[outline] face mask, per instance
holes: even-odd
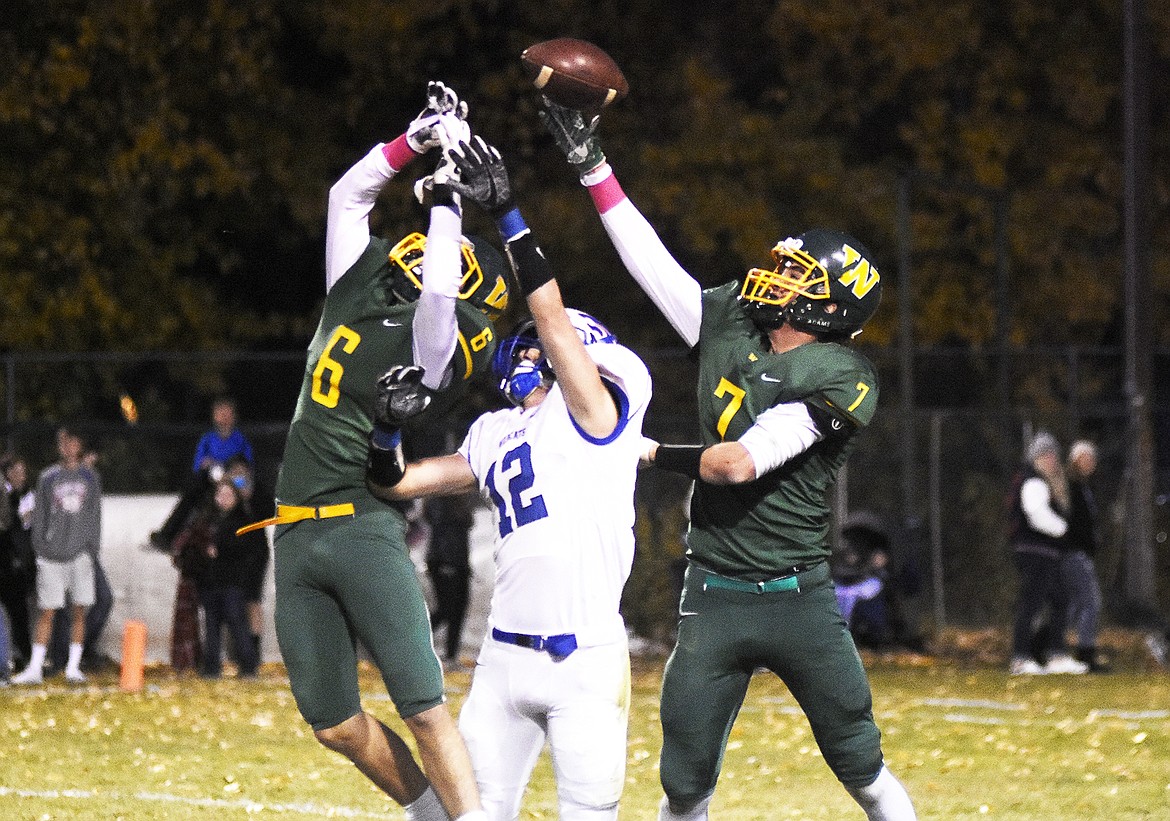
[[[507,396],[517,405],[521,405],[531,393],[541,386],[543,379],[538,363],[530,360],[521,360],[513,369],[507,381]]]

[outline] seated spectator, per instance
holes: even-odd
[[[881,648],[897,645],[918,653],[927,652],[922,635],[911,625],[906,601],[919,593],[920,579],[910,546],[912,539],[909,533],[898,539],[904,555],[895,563],[890,532],[883,518],[871,511],[861,510],[850,514],[842,528],[840,540],[831,565],[839,606],[858,646]]]

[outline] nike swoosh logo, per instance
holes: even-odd
[[[695,616],[699,614],[696,612],[685,612],[685,611],[679,613],[680,617],[693,616]]]
[[[392,322],[392,321],[388,319],[383,319],[383,325],[387,327],[401,327],[401,323]]]
[[[782,383],[783,380],[771,377],[766,374],[762,374],[760,378],[763,381],[775,383]]]

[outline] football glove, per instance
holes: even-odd
[[[374,425],[368,437],[366,476],[371,485],[387,488],[397,485],[405,475],[405,461],[402,448],[400,428],[404,422],[421,413],[431,403],[432,393],[420,382],[426,370],[416,365],[399,365],[391,368],[377,380],[374,413]]]
[[[577,170],[579,177],[599,167],[606,159],[594,132],[597,126],[599,118],[595,116],[586,124],[581,112],[557,104],[545,97],[541,98],[546,110],[540,111],[538,115],[571,165]]]
[[[477,135],[470,143],[465,141],[450,149],[447,154],[458,168],[459,174],[449,182],[450,187],[463,198],[473,201],[496,219],[513,210],[515,203],[507,171],[500,152]]]
[[[427,105],[419,115],[411,122],[406,131],[407,142],[416,153],[423,154],[433,148],[443,147],[444,136],[441,132],[446,127],[440,127],[441,118],[445,115],[449,118],[465,121],[468,113],[467,103],[459,100],[458,95],[443,83],[438,81],[430,81],[427,90]]]
[[[383,374],[376,382],[376,393],[373,419],[375,426],[390,430],[397,430],[407,421],[423,412],[432,400],[432,392],[421,383],[426,370],[419,365],[396,365]]]
[[[414,190],[416,198],[420,204],[424,203],[426,191],[432,192],[434,205],[446,205],[458,208],[459,204],[455,190],[448,184],[459,177],[459,170],[449,150],[471,139],[470,129],[466,121],[453,114],[440,114],[433,128],[436,139],[444,152],[433,173],[415,181]]]

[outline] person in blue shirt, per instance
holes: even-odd
[[[237,410],[235,401],[228,397],[219,397],[214,400],[211,408],[213,428],[202,435],[196,447],[193,462],[193,472],[209,471],[214,473],[217,466],[222,470],[231,458],[237,455],[243,455],[250,465],[254,465],[252,446],[245,436],[237,427]]]
[[[243,457],[254,473],[255,467],[252,446],[237,426],[237,408],[234,398],[221,396],[213,400],[211,408],[212,428],[202,435],[196,446],[190,479],[186,482],[178,501],[160,528],[150,534],[151,545],[164,552],[171,552],[172,542],[213,487],[225,474],[228,463],[235,457]]]

